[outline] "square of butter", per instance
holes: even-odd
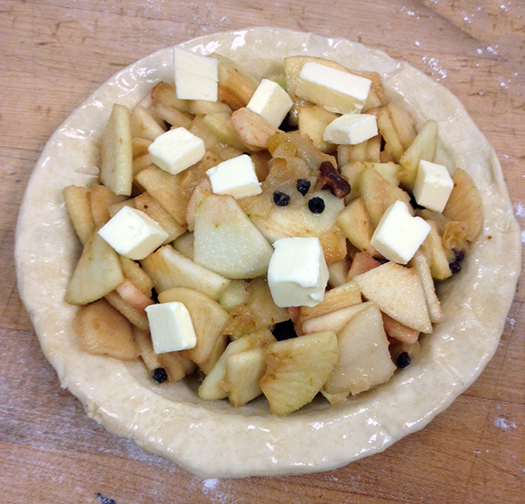
[[[213,193],[218,194],[228,194],[238,199],[249,196],[260,194],[262,190],[255,171],[255,167],[251,157],[245,154],[219,163],[218,165],[206,171],[211,183]]]
[[[426,238],[430,230],[430,226],[424,219],[410,215],[407,205],[401,201],[395,201],[385,212],[379,222],[371,238],[371,245],[381,254],[387,259],[402,264],[407,264],[414,255]]]
[[[322,248],[318,238],[290,237],[292,238],[282,238],[274,242],[274,250],[268,268],[268,283],[272,297],[276,305],[282,308],[289,307],[306,306],[311,307],[316,305],[324,299],[324,295],[328,280],[329,274]]]
[[[141,260],[148,256],[168,239],[168,233],[154,220],[145,213],[137,209],[128,206],[124,206],[97,232],[116,252],[125,257],[135,260]]]
[[[424,160],[421,160],[419,164],[413,192],[413,194],[418,204],[428,209],[441,213],[444,209],[454,186],[453,180],[445,166]]]

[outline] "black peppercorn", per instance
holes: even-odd
[[[310,189],[311,183],[309,180],[305,179],[298,179],[297,182],[296,187],[299,192],[304,196],[308,193],[309,189]]]
[[[272,332],[275,338],[280,341],[292,338],[297,336],[293,323],[290,319],[286,321],[275,324],[274,328],[273,328]]]
[[[458,262],[460,261],[455,261],[449,264],[450,271],[451,269],[452,274],[456,274],[460,272],[461,270],[461,264]]]
[[[157,368],[152,371],[152,379],[154,380],[160,384],[164,382],[168,379],[167,371],[163,368]]]
[[[319,197],[314,197],[310,199],[308,203],[308,207],[311,212],[315,214],[319,214],[323,212],[325,208],[325,203],[323,199]]]
[[[407,352],[403,352],[398,355],[398,356],[396,360],[396,363],[399,368],[403,369],[407,367],[410,364],[411,360],[410,356]]]
[[[290,202],[290,196],[287,194],[280,191],[275,191],[273,195],[273,199],[275,204],[278,206],[287,206]]]

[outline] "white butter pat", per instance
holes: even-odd
[[[442,165],[427,161],[421,160],[419,164],[413,192],[413,194],[418,204],[428,209],[441,213],[444,209],[455,184],[446,167]]]
[[[205,145],[203,140],[182,127],[180,127],[164,133],[157,137],[148,149],[152,162],[160,168],[172,174],[178,174],[196,163],[202,160],[205,154]]]
[[[166,302],[168,303],[155,304],[145,307],[150,329],[154,352],[158,354],[194,348],[197,342],[196,336],[191,318],[189,312],[184,304],[179,302]]]
[[[371,138],[378,135],[377,117],[369,114],[346,114],[337,118],[326,127],[323,137],[324,141],[335,144],[352,145],[356,145],[366,141]]]
[[[132,208],[128,206],[124,206],[97,232],[115,251],[124,256],[134,260],[142,260],[154,251],[168,239],[169,235],[158,223],[142,211]]]
[[[371,238],[371,245],[381,254],[387,259],[394,261],[400,264],[407,264],[414,255],[426,238],[430,231],[431,227],[424,219],[410,215],[407,205],[401,201],[395,201],[385,212],[379,222]]]
[[[256,173],[254,163],[249,155],[245,154],[222,162],[216,166],[206,171],[211,183],[213,193],[218,194],[228,194],[238,199],[259,194],[262,192]]]
[[[329,274],[321,244],[317,238],[292,237],[278,239],[273,245],[275,249],[270,260],[268,271],[268,283],[272,297],[276,305],[283,308],[288,307],[305,306],[312,307],[323,301]]]
[[[370,90],[371,80],[358,76],[314,62],[307,62],[302,68],[297,82],[296,95],[301,98],[322,106],[328,111],[343,114],[347,114],[359,112],[365,104]]]
[[[177,98],[182,99],[196,100],[217,101],[218,97],[218,61],[214,59],[185,50],[179,47],[174,47],[174,54],[175,83]]]
[[[292,106],[293,102],[289,95],[280,85],[273,81],[266,79],[262,79],[260,83],[249,102],[247,108],[261,115],[264,119],[277,128],[280,126]]]

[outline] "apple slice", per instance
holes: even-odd
[[[263,393],[258,382],[266,372],[266,353],[265,348],[258,347],[231,355],[227,358],[226,365],[226,374],[224,387],[228,392],[228,396],[230,403],[234,406],[241,406],[254,399]]]
[[[417,341],[419,336],[419,332],[400,323],[384,313],[382,313],[383,321],[383,325],[386,333],[389,337],[402,342],[406,343],[411,344]]]
[[[269,344],[276,341],[272,333],[268,329],[254,332],[246,335],[230,343],[225,350],[215,365],[208,374],[198,389],[198,394],[201,399],[208,400],[214,400],[228,397],[228,391],[225,387],[225,382],[227,371],[227,361],[229,357],[235,354],[256,348],[264,347]]]
[[[199,193],[201,197],[196,201],[194,221],[194,261],[199,264],[219,274],[232,279],[242,279],[253,278],[266,274],[273,251],[272,247],[257,228],[250,220],[233,197],[229,195],[217,195],[204,190]]]
[[[94,355],[102,355],[124,360],[135,360],[139,355],[139,349],[134,339],[129,321],[104,300],[102,299],[88,305],[79,308],[72,323],[81,350]]]
[[[181,287],[176,287],[161,292],[158,297],[160,303],[173,302],[179,302],[184,304],[189,312],[195,332],[197,343],[195,347],[187,351],[188,357],[193,361],[198,364],[207,360],[211,355],[217,340],[222,334],[222,329],[228,318],[228,313],[215,300],[199,291],[193,289]]]
[[[381,263],[369,255],[363,252],[358,252],[354,257],[350,266],[346,279],[348,281],[350,281],[359,275],[377,267],[381,266]]]
[[[124,277],[129,280],[142,292],[148,296],[150,296],[153,288],[153,282],[136,261],[119,255],[119,259]]]
[[[296,331],[300,334],[308,334],[327,331],[331,330],[337,333],[342,330],[345,326],[355,315],[368,306],[368,303],[364,303],[360,302],[360,303],[344,308],[313,318],[303,321],[298,321],[296,324]]]
[[[360,311],[345,327],[338,335],[338,341],[339,349],[337,366],[323,388],[323,392],[331,402],[337,402],[350,394],[355,395],[389,380],[396,368],[391,358],[389,350],[389,343],[383,327],[383,320],[379,308],[374,304],[369,304],[366,309]]]
[[[68,303],[79,305],[83,305],[99,299],[115,289],[124,279],[118,255],[111,246],[95,232],[85,243],[82,254],[77,264],[66,290],[65,299]]]
[[[389,262],[353,278],[359,286],[364,297],[369,300],[375,302],[384,313],[403,324],[420,332],[427,333],[432,333],[432,326],[429,316],[424,290],[418,274],[414,269],[402,266],[394,262]]]
[[[230,281],[226,278],[193,261],[176,250],[170,245],[165,245],[141,261],[142,267],[152,280],[158,293],[173,287],[186,287],[198,290],[214,299],[219,299],[221,295],[228,285]]]
[[[310,403],[321,389],[336,367],[338,356],[338,345],[336,333],[329,331],[275,342],[268,346],[266,357],[267,369],[265,374],[260,381],[260,386],[269,403],[271,413],[278,415],[287,415]]]
[[[72,185],[64,188],[62,192],[66,208],[74,228],[82,244],[85,244],[90,235],[94,232],[95,227],[91,211],[89,192],[88,188]]]

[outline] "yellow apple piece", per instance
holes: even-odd
[[[118,255],[111,246],[95,232],[85,243],[82,254],[71,277],[65,293],[65,300],[72,304],[83,305],[98,300],[113,290],[125,280],[123,275]]]
[[[117,195],[110,189],[104,185],[98,184],[93,184],[89,193],[91,213],[92,213],[95,228],[98,229],[108,222],[111,217],[110,209],[117,205],[118,205],[120,209],[127,200],[124,195]]]
[[[312,318],[303,321],[299,320],[296,324],[296,331],[301,334],[308,334],[322,332],[331,330],[337,333],[342,330],[345,326],[355,315],[368,306],[368,303],[358,302],[360,303],[343,308]]]
[[[335,332],[329,331],[289,339],[273,343],[268,346],[266,354],[267,371],[260,381],[260,386],[270,405],[270,412],[277,415],[287,415],[299,409],[312,401],[319,392],[336,367],[338,358],[338,344]]]
[[[130,115],[130,123],[131,135],[134,137],[138,137],[153,141],[166,131],[145,107],[141,105],[137,105],[132,111]]]
[[[100,147],[101,158],[100,173],[100,178],[101,182],[116,194],[130,196],[132,188],[132,139],[130,115],[128,108],[124,105],[114,104],[105,129],[102,135]]]
[[[229,195],[218,195],[202,190],[201,197],[196,202],[194,218],[194,261],[211,270],[230,279],[242,279],[258,277],[266,273],[273,249],[267,240],[250,220],[234,198]]]
[[[174,249],[171,245],[164,245],[140,262],[145,271],[152,280],[158,293],[173,287],[186,287],[195,289],[205,294],[214,299],[219,299],[221,295],[228,285],[230,280],[214,272],[195,262]]]
[[[76,233],[82,244],[85,244],[87,240],[94,231],[95,227],[91,211],[89,191],[88,188],[72,185],[64,188],[62,193],[67,211]]]
[[[354,280],[359,286],[364,297],[369,300],[375,302],[384,313],[403,324],[420,332],[427,333],[432,333],[432,326],[429,316],[424,290],[419,275],[415,270],[391,261],[360,275],[356,276]]]
[[[323,137],[327,126],[338,117],[338,115],[328,111],[322,107],[317,105],[299,106],[298,113],[298,122],[299,132],[303,135],[307,135],[312,141],[315,147],[326,153],[333,153],[336,149],[336,145],[325,141]]]
[[[207,360],[210,356],[214,348],[217,339],[221,336],[223,327],[229,317],[227,312],[221,307],[217,301],[199,291],[192,289],[180,287],[176,287],[161,292],[158,297],[160,303],[173,302],[179,302],[185,305],[190,315],[195,332],[197,343],[195,347],[187,351],[188,357],[193,361],[198,364]]]
[[[102,355],[124,360],[135,360],[139,355],[139,349],[134,339],[131,327],[128,321],[106,301],[102,299],[95,302],[79,308],[72,323],[81,350],[94,355]]]
[[[331,402],[337,402],[350,394],[355,395],[370,389],[389,380],[396,368],[391,358],[389,350],[389,343],[383,327],[383,320],[379,308],[374,304],[369,304],[367,308],[360,311],[344,328],[338,335],[338,342],[339,348],[337,365],[334,371],[324,386],[323,391]]]
[[[105,296],[106,301],[109,303],[124,316],[126,317],[131,324],[142,330],[149,330],[149,323],[144,309],[140,309],[123,299],[117,291],[112,291]]]

